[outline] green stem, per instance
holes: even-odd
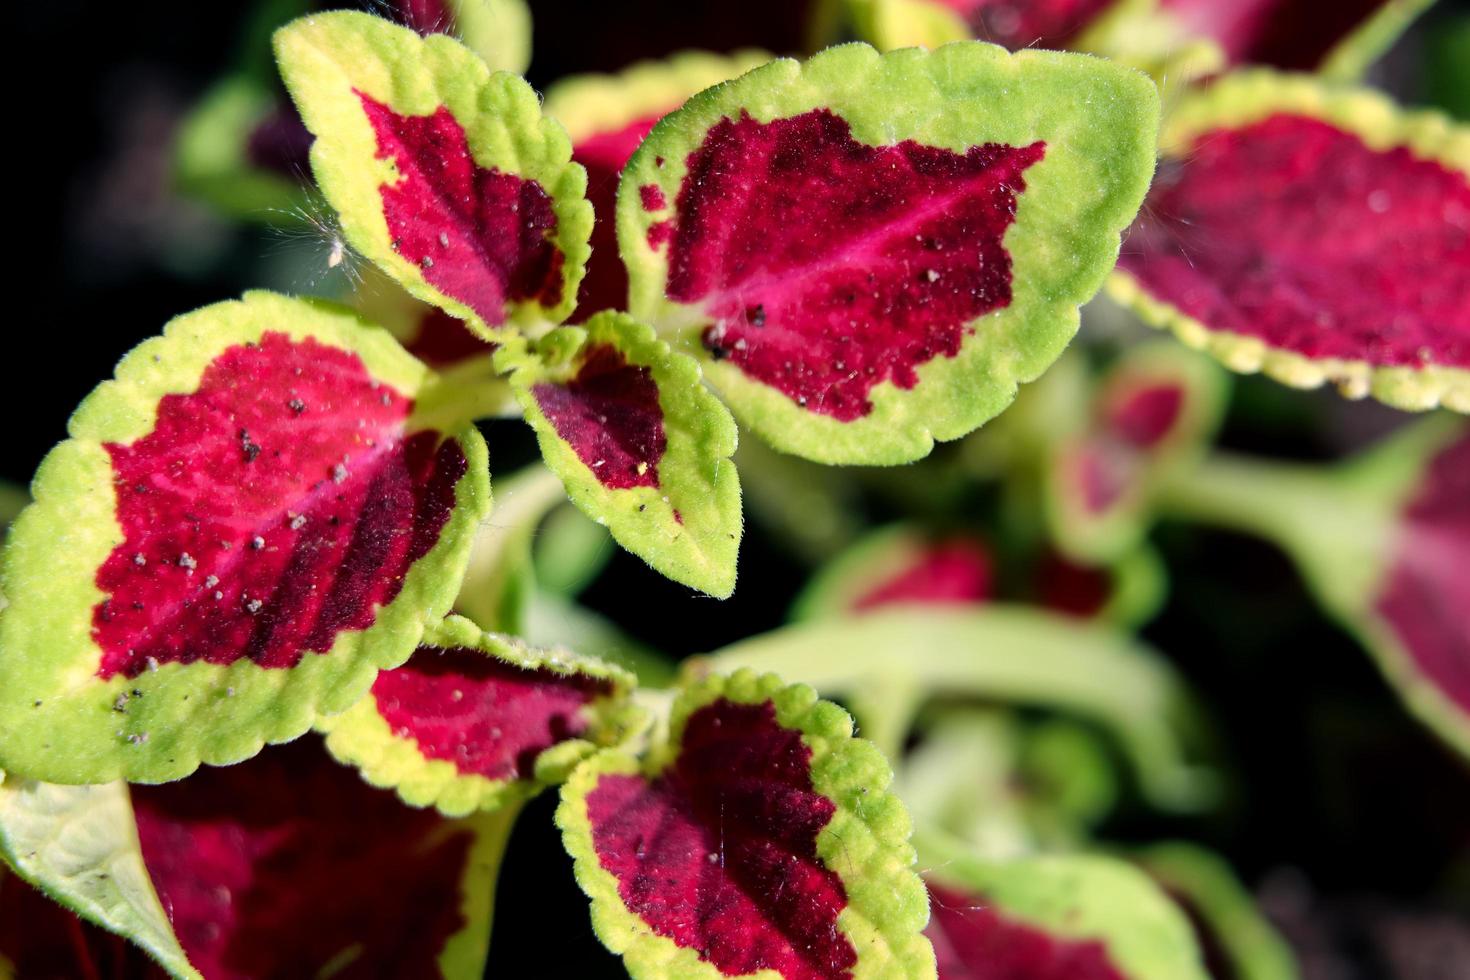
[[[1269,461],[1222,453],[1210,456],[1196,466],[1178,468],[1176,472],[1165,474],[1157,488],[1157,507],[1167,515],[1258,536],[1290,548],[1322,534],[1326,526],[1341,526],[1340,512],[1353,509],[1331,470]]]
[[[1053,708],[1085,717],[1113,732],[1135,765],[1143,791],[1160,807],[1189,810],[1208,803],[1215,792],[1213,774],[1186,761],[1184,744],[1198,731],[1188,697],[1168,664],[1121,633],[1025,608],[996,604],[970,611],[900,610],[788,627],[735,645],[701,660],[694,669],[726,673],[741,668],[780,674],[790,681],[808,683],[825,694],[856,695],[860,705],[883,697],[892,677],[901,676],[908,682],[896,691],[976,698]]]

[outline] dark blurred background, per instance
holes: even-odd
[[[1165,821],[1124,809],[1107,830],[1118,840],[1192,837],[1225,853],[1296,947],[1311,980],[1463,980],[1470,975],[1470,771],[1404,714],[1362,649],[1320,615],[1286,558],[1253,540],[1167,525],[1154,536],[1173,574],[1171,602],[1145,635],[1181,667],[1213,715],[1238,789],[1233,805],[1206,819]],[[145,4],[52,0],[13,7],[22,24],[11,62],[30,62],[10,88],[9,147],[13,288],[19,308],[11,315],[0,418],[11,419],[0,458],[0,479],[23,483],[63,430],[69,411],[131,347],[177,313],[263,285],[290,288],[293,275],[273,232],[219,218],[173,191],[171,137],[181,116],[234,58],[249,7],[246,3],[161,0]],[[687,3],[584,3],[534,2],[538,31],[532,79],[539,86],[569,70],[614,69],[630,58],[701,45],[728,49],[753,43],[782,52],[802,44],[779,3],[740,3],[712,12]],[[740,591],[727,603],[695,597],[621,553],[584,599],[644,640],[677,656],[707,650],[780,624],[807,570],[754,524],[743,547]],[[621,966],[596,943],[551,820],[554,795],[531,804],[512,841],[500,892],[489,975],[622,976]],[[1391,411],[1242,379],[1223,440],[1234,448],[1300,458],[1333,459],[1398,422]],[[1436,96],[1424,79],[1425,40],[1458,11],[1443,2],[1379,67],[1374,78],[1411,103]],[[535,448],[524,426],[495,424],[488,431],[498,472],[531,460]],[[876,522],[901,516],[876,498],[863,503]]]

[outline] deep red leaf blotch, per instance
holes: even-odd
[[[470,154],[464,129],[445,106],[426,116],[404,116],[359,91],[359,97],[377,138],[379,159],[393,159],[402,180],[381,187],[385,218],[397,253],[420,267],[424,279],[444,294],[468,306],[490,327],[504,323],[508,301],[530,301],[553,307],[561,301],[564,257],[553,241],[557,220],[549,194],[535,181],[478,165]]]
[[[602,343],[586,349],[576,375],[565,382],[539,382],[531,390],[543,413],[559,435],[604,485],[612,489],[659,486],[658,465],[667,446],[658,389],[650,368],[630,364],[619,349]]]
[[[117,520],[124,537],[97,571],[97,585],[107,597],[94,608],[93,636],[103,651],[97,674],[135,676],[154,664],[200,661],[226,665],[246,657],[265,669],[293,667],[307,651],[326,653],[339,633],[371,626],[378,608],[396,598],[408,569],[434,546],[455,504],[455,489],[468,464],[458,443],[428,430],[406,437],[404,426],[413,404],[404,395],[374,380],[356,354],[319,343],[267,332],[259,342],[225,349],[204,371],[196,391],[161,398],[153,431],[131,444],[106,444],[113,465]]]
[[[1437,162],[1415,157],[1406,147],[1376,152],[1353,134],[1314,117],[1280,114],[1238,129],[1217,129],[1199,135],[1186,158],[1166,162],[1138,221],[1126,239],[1119,266],[1140,281],[1146,292],[1215,330],[1261,339],[1269,346],[1315,359],[1362,361],[1378,366],[1419,367],[1430,364],[1470,369],[1470,180]]]
[[[1470,572],[1466,572],[1470,556],[1470,430],[1436,454],[1424,471],[1420,484],[1404,509],[1392,566],[1376,601],[1376,610],[1387,622],[1418,671],[1446,698],[1470,717]]]
[[[0,870],[0,965],[8,960],[18,980],[166,980],[169,974],[149,958],[139,947],[84,920],[16,877]]]
[[[149,873],[190,962],[210,980],[319,975],[330,965],[336,978],[439,976],[437,960],[448,938],[466,926],[461,910],[461,879],[474,840],[470,830],[455,828],[434,811],[407,808],[390,793],[369,787],[351,770],[334,764],[316,740],[306,738],[289,746],[269,749],[250,761],[226,768],[205,768],[182,782],[132,788],[140,842]]]
[[[1011,259],[1001,243],[1025,186],[1022,173],[1045,154],[1043,142],[1019,148],[989,143],[960,154],[910,141],[878,148],[855,140],[845,119],[821,109],[761,124],[748,115],[715,124],[690,157],[673,218],[650,231],[655,244],[669,241],[667,294],[682,303],[702,304],[711,321],[702,338],[712,357],[729,359],[751,378],[776,388],[808,410],[848,422],[871,412],[870,390],[884,380],[909,389],[919,380],[914,368],[937,357],[957,355],[971,320],[1011,303]]]
[[[380,673],[371,690],[378,711],[395,735],[413,740],[424,757],[452,762],[460,773],[497,780],[533,778],[536,758],[545,750],[565,740],[579,737],[588,727],[583,711],[592,701],[611,692],[612,684],[608,680],[516,666],[474,649],[450,649],[422,646],[404,666]]]
[[[926,932],[935,947],[939,980],[1128,980],[1112,962],[1101,941],[1060,938],[1034,926],[1010,919],[982,896],[974,896],[931,884],[931,920]]]
[[[587,797],[587,810],[598,860],[616,879],[624,904],[656,932],[693,951],[728,977],[772,969],[788,980],[850,977],[858,954],[836,923],[847,897],[839,877],[816,856],[816,838],[835,814],[835,804],[812,789],[810,753],[799,732],[779,725],[771,702],[749,705],[719,699],[693,712],[686,722],[678,758],[652,782],[640,776],[603,774]]]
[[[575,142],[572,159],[587,170],[587,195],[594,208],[595,222],[591,240],[592,254],[578,294],[578,305],[571,319],[578,323],[600,310],[619,310],[627,308],[628,276],[618,250],[615,222],[616,196],[622,169],[661,116],[657,114],[639,118],[617,129],[593,134]],[[677,107],[677,103],[667,107],[670,112]]]

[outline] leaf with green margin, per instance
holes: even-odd
[[[81,917],[139,945],[176,978],[195,978],[200,975],[189,963],[155,891],[143,861],[126,785],[120,782],[86,786],[58,786],[11,776],[0,782],[0,853],[20,877]]]
[[[302,18],[276,32],[275,45],[282,76],[315,140],[311,153],[312,170],[325,196],[338,212],[345,240],[419,298],[454,314],[487,339],[502,339],[513,326],[537,329],[570,313],[588,256],[593,213],[585,197],[585,172],[571,161],[571,145],[560,125],[542,116],[538,96],[520,77],[491,70],[467,47],[442,34],[422,38],[413,31],[364,14],[337,12]],[[397,126],[392,138],[423,153],[423,160],[406,161],[383,146],[365,100],[375,103],[383,125]]]
[[[545,787],[562,781],[576,764],[600,748],[620,744],[644,727],[642,713],[628,700],[636,679],[624,669],[562,649],[533,649],[515,638],[486,632],[465,618],[452,616],[427,632],[414,656],[401,667],[380,674],[370,693],[346,712],[317,722],[330,752],[341,762],[358,767],[371,785],[395,790],[410,806],[432,806],[448,816],[462,816],[477,810],[494,810],[526,800]]]
[[[1047,514],[1055,543],[1071,558],[1090,563],[1110,562],[1139,549],[1151,523],[1151,488],[1171,470],[1196,464],[1220,423],[1228,391],[1223,373],[1210,361],[1173,343],[1154,343],[1130,348],[1097,382],[1088,430],[1062,442],[1051,451],[1046,474]]]
[[[682,105],[690,96],[769,61],[773,56],[763,51],[737,51],[727,56],[686,50],[664,60],[637,62],[615,75],[601,74],[576,75],[559,80],[546,91],[545,113],[565,125],[573,144],[573,159],[588,171],[588,196],[596,212],[588,271],[581,284],[573,321],[579,321],[602,309],[626,309],[628,276],[618,252],[615,215],[618,178],[633,152],[658,119]]]
[[[963,845],[938,835],[920,833],[916,838],[931,889],[938,887],[930,929],[946,979],[989,976],[990,962],[971,962],[966,954],[983,950],[1002,960],[1008,951],[1020,962],[1042,966],[1035,973],[1018,970],[1015,976],[1049,980],[1081,975],[1116,976],[1129,980],[1209,980],[1188,920],[1147,876],[1121,860],[1093,855],[1047,855],[1000,861],[982,859]]]
[[[1286,550],[1323,606],[1358,637],[1411,712],[1463,755],[1470,756],[1470,621],[1458,612],[1470,607],[1470,578],[1463,573],[1464,555],[1470,552],[1470,422],[1440,412],[1405,428],[1335,468],[1288,464],[1218,453],[1190,471],[1178,473],[1160,486],[1160,508],[1171,517],[1219,525],[1264,537]]]
[[[1470,300],[1463,288],[1463,212],[1470,201],[1470,128],[1433,111],[1406,111],[1371,89],[1325,84],[1310,77],[1254,70],[1238,72],[1191,92],[1168,117],[1160,140],[1164,166],[1106,289],[1111,298],[1240,374],[1259,372],[1294,388],[1315,388],[1331,381],[1346,398],[1370,396],[1397,408],[1420,411],[1439,406],[1470,413]],[[1336,282],[1357,280],[1356,290],[1335,290]]]
[[[1145,646],[1113,628],[1083,623],[1030,608],[997,603],[972,610],[911,609],[875,612],[864,617],[803,624],[774,631],[685,663],[692,674],[740,669],[779,670],[831,697],[880,690],[898,676],[928,696],[981,699],[1048,708],[1095,722],[1111,733],[1133,765],[1143,792],[1150,801],[1164,809],[1188,810],[1210,805],[1218,790],[1215,772],[1191,760],[1204,738],[1198,711],[1169,663]]]
[[[601,312],[579,327],[561,327],[534,347],[508,347],[497,357],[502,367],[513,370],[511,381],[549,467],[561,478],[572,501],[594,520],[606,525],[615,540],[667,577],[722,599],[733,593],[742,523],[738,474],[730,458],[738,441],[735,423],[723,406],[703,387],[698,363],[659,340],[652,329],[620,313]]]
[[[525,0],[441,0],[451,21],[449,33],[456,35],[492,69],[524,75],[532,56],[532,14]]]
[[[410,656],[425,626],[447,612],[466,562],[473,529],[490,509],[485,444],[472,426],[422,429],[413,403],[433,393],[433,376],[383,332],[336,305],[257,292],[178,317],[119,363],[116,380],[99,385],[71,418],[68,439],[46,456],[33,483],[34,501],[12,527],[3,557],[3,588],[12,603],[0,618],[0,765],[15,774],[56,782],[163,781],[188,775],[201,763],[227,765],[306,732],[319,714],[344,710],[365,693],[378,669],[396,666]],[[309,576],[330,573],[326,592]],[[239,426],[248,419],[260,421],[254,435]],[[167,630],[153,629],[154,615],[166,616]],[[289,571],[298,589],[281,589]]]
[[[705,360],[708,377],[743,422],[778,449],[823,462],[895,464],[921,458],[938,440],[957,439],[999,413],[1014,398],[1017,384],[1035,379],[1058,356],[1078,327],[1077,307],[1096,292],[1118,252],[1118,234],[1137,210],[1153,168],[1158,96],[1146,76],[1096,59],[1050,52],[1015,53],[977,42],[951,45],[931,53],[909,48],[882,56],[862,44],[831,48],[803,64],[782,59],[696,96],[657,125],[630,162],[619,193],[618,240],[631,277],[630,311]],[[936,249],[956,235],[969,239],[982,228],[994,264],[970,266],[964,259],[938,259],[904,234],[909,259],[944,264],[953,276],[996,278],[986,289],[960,289],[931,267],[922,283],[896,277],[903,266],[892,253],[873,266],[893,280],[872,291],[875,308],[918,299],[950,290],[931,328],[914,319],[910,338],[884,316],[891,339],[845,349],[884,359],[883,376],[848,366],[846,357],[807,346],[814,338],[839,347],[847,341],[819,324],[844,294],[835,280],[815,300],[785,299],[790,315],[774,306],[767,326],[766,302],[794,269],[825,260],[830,269],[862,269],[827,255],[838,245],[807,230],[798,202],[830,206],[832,187],[793,193],[761,173],[740,173],[741,196],[704,181],[699,190],[732,208],[739,201],[793,242],[758,241],[748,219],[732,276],[748,284],[690,285],[681,238],[691,193],[685,185],[691,159],[743,146],[725,132],[738,125],[765,139],[793,127],[822,127],[831,139],[815,142],[804,172],[786,162],[792,177],[843,184],[876,176],[902,157],[974,169],[993,154],[1017,171],[964,177],[1015,194],[1015,213],[1003,208],[979,224],[956,227],[887,191],[884,233],[932,232]],[[785,326],[819,331],[786,351],[787,363],[802,357],[801,367],[783,368],[778,353],[761,381],[738,365],[759,357],[767,344],[751,338],[787,336]],[[846,308],[860,340],[880,322],[852,304],[868,293],[854,285]],[[956,184],[945,191],[952,212],[969,185]],[[769,270],[756,264],[768,255],[782,256]],[[965,296],[985,305],[973,317]]]
[[[934,977],[933,953],[920,933],[928,908],[908,842],[910,822],[899,800],[887,791],[892,772],[875,746],[854,736],[851,717],[804,686],[788,686],[777,677],[742,670],[729,677],[708,677],[681,692],[674,704],[667,743],[655,748],[644,763],[614,750],[583,762],[563,788],[557,820],[583,890],[591,897],[594,929],[636,978],[747,976],[763,968],[783,976]],[[675,810],[645,841],[636,827],[668,806]],[[635,809],[621,808],[604,795],[630,792],[642,803]],[[721,911],[694,924],[687,915],[692,903]],[[706,906],[700,899],[732,901]],[[620,880],[617,867],[635,876]]]
[[[1212,976],[1251,980],[1298,980],[1300,974],[1290,946],[1256,906],[1254,899],[1221,857],[1199,846],[1182,842],[1167,842],[1148,846],[1129,855],[1190,914]]]
[[[1026,47],[1066,49],[1108,54],[1103,38],[1110,36],[1114,22],[1140,23],[1153,13],[1158,0],[1111,0],[1090,11],[1091,4],[1073,3],[1075,10],[1067,11],[1064,4],[1035,0],[995,4],[977,0],[874,0],[844,0],[859,37],[884,51],[913,46],[936,48],[948,43],[974,39],[999,43],[1013,50]],[[1003,13],[1015,26],[998,23],[989,31],[982,19],[986,6],[1005,7]],[[1036,36],[1034,25],[1030,34],[1022,36],[1027,24],[1036,25],[1039,20],[1055,33],[1049,37]]]
[[[542,465],[533,463],[496,484],[497,507],[492,519],[479,525],[455,608],[486,630],[522,635],[526,610],[535,593],[536,582],[531,561],[531,545],[546,514],[566,499],[560,480]]]

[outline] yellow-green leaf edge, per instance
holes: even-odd
[[[606,526],[614,539],[667,577],[718,598],[726,598],[734,591],[739,544],[743,528],[739,478],[732,457],[738,440],[738,430],[728,410],[704,386],[697,361],[674,350],[649,327],[624,314],[604,311],[577,327],[564,327],[546,336],[533,352],[518,344],[503,349],[497,363],[514,370],[510,381],[549,468],[561,479],[572,502],[595,521]],[[657,465],[659,485],[615,489],[605,486],[545,416],[533,392],[534,385],[545,380],[558,381],[575,373],[581,351],[603,343],[617,348],[631,365],[646,367],[657,386],[667,446]]]
[[[616,879],[602,867],[594,847],[586,800],[603,774],[640,774],[652,779],[676,758],[684,724],[694,711],[721,698],[740,704],[773,703],[779,725],[799,732],[810,751],[813,789],[836,804],[836,813],[816,838],[817,856],[841,878],[849,902],[838,916],[838,926],[859,954],[851,974],[856,978],[897,977],[921,980],[936,977],[933,949],[921,932],[928,919],[927,892],[913,868],[910,819],[900,800],[887,789],[893,776],[887,761],[873,744],[853,736],[852,718],[836,704],[818,699],[811,687],[786,684],[774,675],[742,670],[728,676],[708,676],[685,689],[673,704],[668,742],[652,750],[642,764],[620,751],[603,752],[581,764],[564,786],[556,817],[567,850],[574,856],[576,880],[591,900],[593,928],[607,947],[620,955],[634,980],[724,980],[724,974],[690,950],[657,933],[623,904]],[[775,977],[774,971],[762,971],[754,976]]]
[[[1422,160],[1434,161],[1470,177],[1470,127],[1433,110],[1405,111],[1383,95],[1369,89],[1325,84],[1309,76],[1258,69],[1234,73],[1206,88],[1193,90],[1167,118],[1160,147],[1164,156],[1186,156],[1194,139],[1209,131],[1247,126],[1282,111],[1321,119],[1356,136],[1377,153],[1403,147]],[[1136,277],[1117,268],[1107,282],[1107,294],[1152,326],[1169,330],[1186,345],[1204,351],[1237,373],[1262,373],[1287,386],[1311,390],[1331,381],[1348,398],[1372,397],[1397,409],[1423,411],[1439,406],[1470,414],[1470,370],[1443,365],[1376,367],[1363,360],[1315,359],[1266,344],[1262,339],[1216,330],[1152,295]]]
[[[450,434],[463,449],[468,469],[455,488],[456,505],[433,548],[408,571],[399,593],[367,629],[340,632],[329,652],[308,654],[291,669],[264,670],[246,658],[229,665],[168,663],[131,678],[119,673],[104,683],[95,673],[101,654],[91,636],[92,608],[105,597],[95,584],[96,571],[121,539],[116,519],[111,462],[103,443],[130,443],[151,433],[160,397],[194,391],[206,366],[231,346],[257,341],[267,331],[313,340],[357,354],[374,378],[413,398],[433,376],[386,333],[333,303],[255,292],[176,317],[159,336],[136,347],[117,365],[116,380],[102,383],[82,402],[69,423],[69,437],[43,459],[32,486],[34,501],[11,527],[0,568],[9,605],[0,619],[0,769],[55,783],[163,782],[184,777],[202,764],[227,765],[252,757],[267,743],[287,742],[308,730],[318,715],[343,711],[365,693],[379,669],[398,666],[412,653],[425,626],[447,613],[463,573],[474,528],[490,511],[486,444],[472,425]],[[126,714],[114,711],[115,700],[136,688],[147,696],[129,699]]]
[[[1060,354],[1079,327],[1078,307],[1097,291],[1117,257],[1120,234],[1136,214],[1154,170],[1158,91],[1144,74],[1092,56],[1044,51],[1007,52],[998,46],[972,41],[952,44],[933,52],[909,48],[882,55],[864,43],[832,47],[803,63],[783,58],[695,96],[656,126],[630,161],[619,189],[617,238],[630,275],[630,311],[701,360],[708,378],[742,423],[778,450],[832,464],[900,464],[926,456],[936,440],[956,440],[1000,413],[1014,398],[1018,384],[1036,379]],[[656,184],[669,202],[678,199],[688,156],[711,126],[746,111],[761,123],[821,108],[830,109],[851,125],[854,138],[869,145],[888,145],[909,139],[959,152],[990,141],[1020,147],[1042,138],[1048,142],[1047,157],[1027,170],[1015,220],[1003,238],[1014,265],[1011,305],[979,317],[955,358],[939,356],[917,367],[918,383],[906,391],[887,381],[872,388],[872,412],[849,423],[806,410],[778,390],[748,377],[734,363],[710,359],[698,337],[705,323],[700,310],[665,298],[668,261],[648,240],[648,228],[669,213],[644,209],[639,190]]]
[[[521,77],[505,72],[494,72],[465,45],[445,35],[424,36],[364,13],[339,11],[300,18],[275,33],[274,44],[283,79],[308,128],[316,137],[309,157],[317,183],[339,215],[345,240],[417,297],[460,318],[487,340],[503,340],[518,327],[537,333],[571,313],[590,252],[593,211],[585,196],[586,172],[571,160],[571,142],[560,125],[542,115],[539,97]],[[531,302],[508,302],[504,324],[488,324],[467,305],[444,294],[425,279],[422,268],[395,252],[379,189],[400,179],[393,160],[378,159],[378,139],[355,92],[362,92],[401,115],[424,116],[446,107],[463,129],[475,164],[536,181],[551,198],[557,224],[551,239],[564,256],[561,300],[550,308]]]
[[[339,762],[358,768],[369,784],[394,791],[405,803],[417,807],[434,807],[446,816],[461,817],[479,810],[496,810],[529,798],[548,785],[562,782],[577,763],[602,747],[620,744],[638,728],[643,713],[628,701],[637,680],[625,669],[562,649],[535,649],[512,637],[486,632],[465,617],[451,616],[425,633],[420,645],[449,649],[473,649],[516,667],[545,671],[564,677],[589,677],[611,681],[613,692],[590,703],[585,711],[590,726],[584,736],[566,740],[542,752],[536,762],[534,780],[492,779],[476,774],[461,774],[451,761],[423,756],[413,739],[396,735],[378,711],[371,692],[344,713],[319,720],[315,727],[326,736],[326,747]]]

